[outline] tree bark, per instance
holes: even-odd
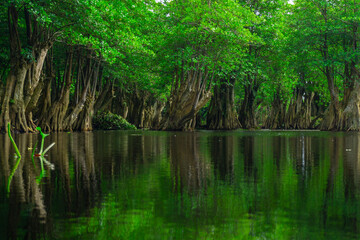
[[[100,111],[100,112],[107,108],[111,103],[115,97],[115,92],[113,83],[109,80],[108,80],[104,87],[101,91],[97,99],[96,100],[94,107],[94,112],[96,113]]]
[[[265,122],[264,127],[268,129],[275,129],[284,128],[285,112],[286,106],[282,101],[279,94],[276,94],[273,101],[270,114],[267,118]]]
[[[355,81],[353,90],[350,95],[349,98],[348,103],[343,112],[340,121],[339,126],[339,130],[352,131],[360,131],[360,83],[357,81]]]
[[[320,126],[321,131],[322,130],[338,130],[341,119],[342,111],[340,105],[338,93],[337,89],[336,89],[334,80],[329,67],[326,67],[326,76],[328,80],[328,88],[330,92],[330,98],[331,96],[330,104],[327,110],[326,110],[324,118]]]
[[[77,119],[76,124],[72,124],[72,126],[71,130],[88,131],[89,131],[93,130],[92,123],[92,118],[94,114],[94,103],[95,101],[94,96],[90,95],[88,95],[84,104],[84,106]]]
[[[165,106],[165,102],[158,100],[157,100],[153,106],[153,113],[152,117],[151,128],[156,129],[158,129],[160,125],[162,118],[162,112]]]
[[[333,67],[326,64],[324,68],[323,71],[326,77],[328,83],[328,87],[331,99],[330,104],[326,112],[323,120],[320,126],[321,130],[338,130],[340,121],[342,113],[339,99],[339,95],[338,90],[335,84],[334,71]],[[323,34],[323,42],[321,50],[323,61],[326,63],[330,60],[329,51],[329,45],[328,35],[325,31]],[[326,4],[323,9],[320,10],[324,20],[325,25],[328,21]]]
[[[144,128],[145,113],[147,105],[147,102],[150,96],[149,92],[143,91],[138,89],[135,84],[133,85],[132,86],[132,93],[127,97],[128,101],[128,113],[127,120],[138,128]]]
[[[207,118],[207,128],[215,130],[230,130],[239,128],[241,125],[238,119],[237,114],[235,109],[234,96],[234,87],[235,79],[230,78],[229,82],[222,80],[219,86],[214,87],[214,93],[211,99],[208,113]]]
[[[42,117],[44,121],[41,123],[42,127],[46,131],[63,131],[63,124],[69,105],[70,89],[72,81],[72,76],[73,54],[73,49],[71,46],[67,55],[66,67],[64,75],[64,84],[62,87],[61,92],[59,96],[59,99],[54,102],[49,113],[45,113]]]
[[[21,130],[27,131],[27,127],[26,122],[23,118],[25,117],[25,111],[21,111],[25,107],[23,103],[23,86],[25,79],[26,74],[28,67],[28,63],[21,54],[21,44],[20,35],[18,29],[18,12],[15,6],[11,5],[8,9],[8,24],[10,39],[10,70],[8,74],[4,97],[1,106],[0,124],[0,128],[7,131],[7,126],[10,121],[17,126],[17,129],[21,124]],[[15,117],[19,118],[18,121],[15,121]],[[10,109],[12,114],[10,116]]]
[[[239,113],[239,120],[243,128],[248,129],[252,129],[257,128],[258,125],[256,119],[254,105],[255,103],[256,93],[259,87],[256,82],[256,79],[252,79],[252,78],[249,74],[248,77],[248,83],[244,85],[246,86],[244,88],[245,94],[244,99],[241,105],[241,107]]]
[[[169,107],[159,129],[166,130],[193,130],[195,126],[194,124],[196,115],[199,111],[211,98],[211,83],[214,76],[205,68],[205,70],[200,70],[204,67],[197,63],[193,63],[189,71],[183,72],[186,70],[178,71],[176,72],[174,82],[172,87],[171,94],[169,101]]]
[[[125,90],[122,88],[118,87],[114,87],[114,91],[116,92],[116,95],[111,103],[110,107],[110,111],[121,116],[128,121],[129,103],[128,97],[126,95],[126,90]]]
[[[93,112],[94,103],[95,99],[96,87],[98,80],[100,66],[100,62],[92,63],[90,50],[87,56],[87,62],[84,70],[85,74],[84,82],[86,85],[83,90],[81,94],[80,100],[64,120],[64,129],[69,131],[76,130],[92,130],[91,120],[94,110]]]
[[[11,5],[8,9],[8,24],[10,39],[10,70],[7,78],[6,93],[1,104],[0,129],[6,129],[6,125],[11,121],[17,130],[25,132],[35,130],[31,117],[32,115],[31,110],[27,111],[27,106],[31,103],[30,109],[34,106],[42,89],[37,88],[40,81],[43,66],[48,51],[52,46],[52,37],[48,36],[42,36],[38,31],[39,28],[35,18],[32,19],[29,13],[24,6],[24,10],[26,23],[27,43],[31,51],[26,54],[22,54],[21,39],[21,35],[18,28],[18,21],[19,15],[15,5]],[[34,97],[34,90],[37,89],[36,94]]]
[[[315,94],[312,92],[309,93],[304,90],[300,88],[297,88],[293,97],[290,102],[288,109],[285,116],[285,129],[307,129],[311,127],[312,119],[311,121],[312,104]]]

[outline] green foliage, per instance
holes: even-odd
[[[49,1],[45,0],[9,0],[0,6],[0,77],[5,87],[7,74],[10,70],[10,60],[8,18],[7,11],[9,6],[15,6],[19,15],[18,25],[21,42],[20,55],[29,62],[37,61],[35,51],[38,46],[28,39],[25,12],[29,12],[33,30],[38,27],[37,39],[40,45],[48,38],[54,42],[52,56],[54,69],[60,76],[64,74],[66,55],[64,50],[70,46],[76,52],[91,50],[91,58],[101,61],[101,77],[132,93],[134,87],[164,101],[168,98],[177,76],[184,76],[194,68],[200,74],[214,77],[214,81],[208,84],[213,87],[221,79],[231,78],[236,79],[235,86],[237,103],[241,103],[245,96],[245,88],[255,92],[255,105],[272,106],[274,98],[280,95],[280,99],[286,104],[293,96],[296,89],[302,89],[306,92],[316,92],[316,105],[326,106],[330,100],[327,80],[324,73],[326,68],[331,68],[331,73],[341,100],[346,90],[351,88],[360,64],[359,35],[359,27],[358,1],[342,0],[337,1],[315,0],[294,1],[292,5],[286,0],[263,1],[253,0],[213,0],[209,1],[199,0],[160,1],[154,0],[113,0],[86,0],[82,1],[62,0]],[[73,79],[70,96],[74,98],[77,72],[77,60],[74,56]],[[59,91],[64,83],[59,75],[56,79]],[[324,46],[326,42],[328,54],[324,56]],[[348,70],[351,63],[354,69]]]
[[[296,1],[288,17],[288,23],[292,30],[291,34],[289,34],[289,48],[292,55],[293,69],[298,73],[302,74],[305,79],[304,87],[306,87],[310,90],[318,92],[322,102],[329,102],[330,98],[326,76],[327,70],[332,72],[328,75],[333,78],[341,100],[345,89],[350,87],[352,81],[350,78],[351,73],[347,70],[351,64],[358,67],[359,61],[360,50],[356,47],[357,41],[359,19],[358,10],[359,1],[351,1],[347,0],[333,1],[318,0],[314,1],[306,0],[308,1]],[[354,69],[350,71],[358,71]]]
[[[27,60],[30,62],[36,61],[35,60],[35,59],[33,55],[32,50],[29,48],[23,48],[21,51],[21,55]]]
[[[211,74],[218,75],[222,72],[230,72],[237,68],[241,56],[243,51],[243,47],[252,42],[257,42],[261,41],[257,36],[251,33],[248,27],[260,20],[245,5],[245,7],[233,0],[219,1],[213,1],[206,4],[200,0],[193,1],[166,1],[159,5],[158,12],[161,23],[158,40],[157,60],[161,70],[162,78],[165,85],[174,82],[174,73],[184,72],[196,69],[201,72],[205,72],[209,71]]]
[[[353,239],[359,236],[357,225],[347,224],[359,218],[359,187],[353,183],[353,166],[357,164],[346,162],[346,152],[336,151],[343,148],[343,142],[336,144],[336,139],[344,139],[342,134],[319,132],[243,132],[221,133],[217,132],[197,134],[194,151],[190,151],[186,143],[192,138],[182,138],[186,134],[162,133],[146,132],[141,137],[121,134],[107,134],[95,147],[94,151],[101,155],[109,152],[116,159],[128,159],[128,151],[136,161],[120,161],[111,175],[108,170],[114,163],[107,161],[97,161],[102,198],[81,212],[78,208],[70,208],[69,212],[63,213],[62,201],[53,202],[54,233],[64,230],[61,237],[69,239],[85,238],[100,239],[282,239]],[[71,185],[68,189],[59,187],[54,192],[55,196],[65,200],[66,193],[76,193],[76,177],[82,173],[75,164],[69,166],[70,174],[66,173]],[[65,215],[75,211],[78,215],[75,221],[64,221]],[[195,177],[188,175],[195,163],[198,170]],[[315,147],[317,151],[315,156],[305,153]],[[81,194],[71,194],[73,199],[83,199]],[[305,148],[299,151],[299,143],[303,139]],[[140,148],[150,143],[158,148]],[[106,148],[116,142],[116,148]],[[357,140],[355,136],[346,140]],[[307,161],[315,164],[306,165]]]
[[[94,129],[111,130],[136,130],[136,127],[125,120],[125,119],[118,115],[110,112],[100,112],[95,115],[93,119],[93,125]]]

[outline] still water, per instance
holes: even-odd
[[[39,158],[31,159],[32,147],[40,140],[38,135],[32,134],[15,135],[15,139],[23,156],[12,178],[8,194],[7,187],[8,179],[15,165],[14,150],[7,136],[0,134],[0,239],[360,239],[360,134],[356,133],[265,131],[250,131],[221,132],[201,131],[192,133],[137,131],[99,131],[88,133],[54,133],[45,139],[45,147],[53,142],[57,143],[48,153],[46,159],[55,165],[53,170],[45,163],[45,176],[41,177]]]

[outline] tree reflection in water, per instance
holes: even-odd
[[[34,167],[30,159],[31,147],[39,139],[34,135],[16,135],[16,140],[23,159],[14,175],[9,198],[0,197],[0,213],[6,217],[0,230],[0,236],[7,236],[11,239],[26,238],[45,238],[49,239],[64,238],[140,239],[155,236],[166,238],[244,238],[271,238],[275,236],[285,239],[316,239],[320,237],[349,238],[360,236],[359,218],[360,214],[360,135],[356,133],[293,133],[261,132],[219,133],[197,132],[193,133],[155,132],[109,132],[51,134],[46,142],[57,142],[46,157],[55,164],[55,171],[48,171],[40,185],[35,182],[40,173],[39,163]],[[0,143],[0,183],[2,192],[6,192],[6,181],[16,161],[13,156],[10,140],[1,134]]]
[[[92,133],[82,134],[75,134],[71,137],[63,133],[59,133],[49,137],[49,142],[54,141],[58,143],[48,154],[48,158],[55,161],[55,171],[50,171],[50,166],[45,164],[46,176],[40,184],[36,181],[41,172],[40,161],[35,161],[35,169],[31,159],[32,147],[39,136],[31,134],[21,134],[16,136],[16,140],[21,154],[23,156],[15,172],[10,186],[7,236],[11,239],[17,239],[19,233],[24,234],[30,238],[40,238],[39,233],[51,232],[52,227],[52,215],[48,213],[46,209],[51,209],[51,205],[54,200],[53,196],[61,197],[57,201],[64,201],[64,214],[71,216],[78,216],[95,206],[95,196],[98,191],[98,183],[95,168],[93,138]],[[0,151],[4,153],[1,157],[1,174],[5,183],[10,175],[11,168],[15,165],[16,159],[9,156],[13,156],[13,151],[10,147],[10,142],[6,135],[1,135],[0,144]],[[23,232],[18,230],[23,228]],[[70,187],[74,184],[75,188]]]
[[[192,194],[196,194],[201,191],[206,192],[207,188],[207,184],[209,176],[210,166],[209,162],[205,161],[205,157],[199,152],[199,145],[197,141],[198,139],[196,134],[179,133],[181,134],[174,135],[169,139],[171,174],[173,175],[174,189],[175,192]]]
[[[44,204],[43,195],[41,188],[36,182],[36,178],[38,174],[31,161],[31,150],[29,151],[28,146],[32,146],[34,135],[17,135],[16,141],[20,152],[22,156],[22,159],[15,170],[10,186],[8,220],[7,236],[12,239],[17,239],[17,233],[21,223],[21,216],[25,210],[28,214],[28,230],[26,234],[30,235],[34,232],[38,232],[39,227],[46,222],[47,212]],[[7,181],[10,174],[10,165],[12,169],[15,166],[17,159],[13,157],[10,157],[14,155],[13,149],[10,150],[10,141],[6,135],[1,135],[0,145],[1,151],[6,155],[1,157],[2,167],[3,172],[1,173],[4,177],[4,181]]]
[[[234,150],[235,139],[234,141],[234,136],[216,136],[209,138],[209,144],[208,142],[211,159],[214,166],[214,172],[215,176],[218,176],[222,180],[226,180],[232,183],[234,180],[234,161],[235,155]]]

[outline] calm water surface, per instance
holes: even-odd
[[[56,167],[52,171],[49,165],[45,164],[46,175],[41,177],[39,158],[31,159],[31,147],[40,140],[38,135],[30,134],[16,135],[15,139],[23,156],[15,172],[12,171],[16,163],[13,148],[7,136],[0,134],[0,239],[295,239],[360,239],[360,134],[352,133],[261,131],[211,132],[207,131],[191,133],[171,132],[112,131],[108,132],[99,131],[91,133],[55,133],[46,138],[44,146],[57,142],[45,158]],[[8,178],[13,173],[9,195],[7,191]]]

